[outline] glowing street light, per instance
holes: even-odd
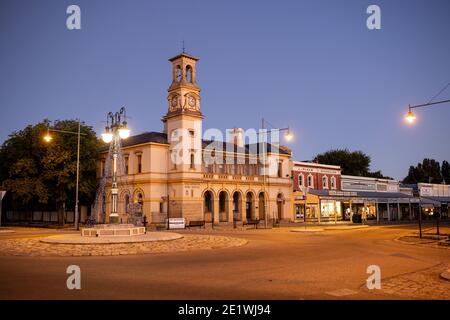
[[[101,136],[102,136],[102,140],[106,143],[110,143],[111,142],[113,138],[113,134],[109,132],[109,128],[107,127],[106,126],[105,131]]]
[[[407,122],[411,124],[415,122],[416,118],[415,114],[412,112],[410,107],[409,106],[409,110],[405,117],[405,119]]]
[[[285,136],[285,138],[288,142],[292,140],[294,136],[292,132],[291,132],[289,128],[287,128],[287,131],[284,136]]]
[[[50,130],[51,129],[47,128],[47,133],[43,138],[45,142],[49,143],[51,142],[53,138],[50,134]]]
[[[408,108],[408,112],[405,117],[405,119],[409,124],[413,124],[415,122],[416,118],[416,116],[412,110],[412,109],[430,106],[434,105],[439,104],[450,102],[450,98],[449,100],[445,100],[427,103],[425,104],[417,105],[413,106],[409,105]]]
[[[130,131],[127,127],[126,121],[125,123],[124,121],[123,127],[118,130],[120,138],[123,139],[127,139],[130,135]]]

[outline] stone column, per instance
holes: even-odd
[[[376,200],[376,208],[377,222],[381,221],[380,220],[380,216],[379,207],[378,200]]]
[[[336,225],[337,222],[337,215],[336,204],[336,200],[334,200],[334,215],[335,219],[334,217],[335,223]]]
[[[228,199],[228,213],[227,211],[228,217],[228,223],[233,223],[233,209],[234,211],[233,204],[233,200],[231,196],[230,198],[232,199]]]
[[[243,223],[247,221],[246,214],[246,199],[245,195],[243,196],[242,197],[240,207],[242,224]]]
[[[398,201],[397,206],[397,211],[398,209],[397,214],[397,218],[400,222],[401,218],[400,205],[400,204]]]
[[[388,221],[391,221],[391,217],[390,206],[389,202],[387,202],[387,207]]]
[[[220,221],[219,216],[219,198],[217,197],[214,198],[213,207],[213,221],[214,225],[218,225]]]
[[[413,220],[412,209],[411,203],[409,201],[409,219],[412,220]]]
[[[351,200],[349,201],[350,213],[350,222],[353,223],[353,218],[352,220],[353,214],[353,204]]]
[[[321,221],[321,201],[319,198],[318,207],[317,213],[318,217],[318,222],[320,225]]]

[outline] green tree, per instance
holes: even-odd
[[[425,183],[442,183],[442,176],[441,171],[440,164],[437,160],[425,158],[422,162],[417,164],[417,166],[410,166],[408,171],[408,175],[404,178],[403,182],[408,184]]]
[[[367,155],[361,151],[350,151],[347,149],[333,149],[317,155],[313,160],[323,164],[336,165],[340,166],[344,175],[367,176],[381,178],[390,178],[382,175],[381,171],[371,172],[370,169],[371,158]]]
[[[51,133],[53,140],[49,143],[44,142],[43,137],[47,129],[46,121],[34,125],[30,125],[21,131],[13,132],[0,148],[0,185],[12,194],[13,203],[23,208],[32,209],[34,205],[39,204],[53,205],[57,207],[59,223],[63,223],[64,204],[71,208],[75,206],[76,169],[77,135],[55,132]],[[79,198],[81,204],[87,204],[93,201],[97,185],[96,176],[96,163],[100,144],[92,128],[82,123],[81,128],[82,135],[80,142],[80,171]],[[77,132],[78,122],[74,120],[64,120],[54,122],[54,129],[68,131]]]
[[[444,160],[442,163],[441,170],[442,179],[444,180],[446,184],[450,184],[450,165],[448,161]]]

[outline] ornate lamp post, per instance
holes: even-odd
[[[120,139],[126,139],[130,136],[130,131],[127,126],[126,117],[126,112],[123,106],[119,111],[115,113],[109,112],[107,115],[107,124],[105,128],[105,132],[102,134],[102,138],[105,143],[111,143],[112,159],[112,177],[111,200],[111,211],[109,217],[109,223],[114,224],[119,223],[118,208],[118,194],[117,171],[117,166],[120,144]]]

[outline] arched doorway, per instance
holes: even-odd
[[[241,220],[241,202],[242,200],[240,192],[236,191],[233,194],[233,220],[236,221]]]
[[[284,198],[283,193],[282,195],[281,193],[277,195],[277,219],[278,221],[282,220],[283,216],[283,212],[284,202],[285,201]]]
[[[221,191],[219,194],[219,221],[222,222],[227,222],[228,220],[228,210],[229,212],[228,203],[228,195],[226,191]]]
[[[264,192],[260,192],[259,195],[258,203],[259,217],[260,220],[265,220],[266,216],[265,198],[265,194]]]
[[[203,208],[204,214],[204,218],[205,222],[213,222],[213,195],[211,191],[206,191],[204,194],[204,204]]]
[[[253,197],[253,193],[252,192],[248,192],[246,195],[246,216],[247,220],[249,220],[253,219],[254,215]]]

